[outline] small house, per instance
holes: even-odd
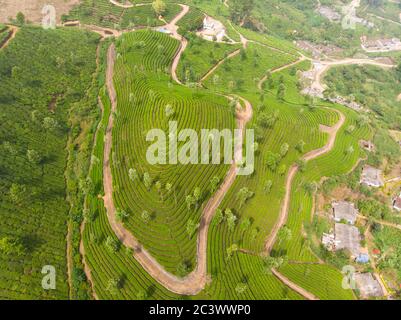
[[[340,223],[335,223],[335,250],[340,250],[344,249],[349,251],[351,253],[351,257],[355,258],[359,256],[361,252],[361,245],[360,247],[361,236],[358,228],[354,226],[349,225]]]
[[[384,183],[382,177],[382,171],[371,166],[367,165],[365,165],[362,171],[360,182],[362,184],[364,184],[368,186],[376,187],[380,187],[384,185]]]
[[[370,273],[356,273],[354,276],[355,281],[356,285],[360,292],[362,298],[376,297],[380,297],[384,295],[383,290],[378,280]]]
[[[352,225],[355,224],[356,218],[357,220],[358,211],[355,207],[353,203],[348,202],[344,201],[339,201],[341,202],[336,202],[332,203],[334,218],[336,222],[346,221],[347,223]]]

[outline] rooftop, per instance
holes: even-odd
[[[347,221],[349,223],[354,224],[356,220],[358,212],[353,203],[348,202],[344,201],[339,201],[341,202],[334,202],[332,205],[334,213],[335,220],[339,222],[343,220]]]
[[[349,250],[352,256],[356,257],[361,253],[361,249],[360,244],[361,238],[360,234],[359,229],[354,226],[351,226],[346,224],[336,223],[335,226],[335,234],[336,250],[344,249]]]
[[[360,182],[369,186],[379,187],[384,185],[382,177],[382,170],[366,165],[363,169]]]
[[[363,298],[374,297],[378,297],[383,296],[383,291],[379,283],[371,273],[357,273],[354,275],[357,287],[360,291],[361,295]]]

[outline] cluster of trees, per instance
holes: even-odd
[[[266,159],[267,157],[266,163],[267,167],[272,171],[276,171],[278,168],[278,173],[281,175],[285,173],[286,172],[286,168],[285,164],[279,165],[282,160],[287,154],[289,150],[289,144],[287,143],[283,143],[280,148],[279,153],[274,153],[270,151],[267,152]]]
[[[245,1],[241,0],[230,0],[230,18],[233,22],[237,24],[243,25],[247,22],[245,21],[250,18],[254,7],[254,0],[249,0]]]

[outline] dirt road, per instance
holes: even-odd
[[[287,68],[289,68],[300,63],[301,62],[306,60],[306,58],[303,54],[299,59],[293,62],[280,67],[275,68],[271,70],[271,74],[279,72]],[[258,83],[258,89],[261,90],[262,90],[263,83],[267,80],[267,75],[265,75]]]
[[[270,253],[271,249],[272,249],[276,239],[278,231],[284,226],[287,220],[288,216],[291,194],[292,184],[296,174],[300,167],[295,164],[291,166],[291,167],[287,176],[285,190],[285,195],[278,220],[272,231],[268,237],[265,243],[265,249],[266,253]],[[345,121],[345,116],[339,110],[334,110],[339,114],[340,118],[336,125],[332,127],[325,127],[321,126],[321,130],[329,134],[329,139],[326,145],[323,147],[309,152],[302,157],[302,160],[309,161],[329,152],[333,149],[338,131],[343,125]]]
[[[199,83],[201,83],[205,81],[213,72],[217,70],[217,68],[229,59],[233,58],[234,57],[240,53],[241,51],[239,48],[231,53],[226,57],[221,60],[214,66],[200,79]]]
[[[304,297],[309,300],[319,300],[318,298],[311,293],[307,291],[301,287],[290,281],[290,280],[280,273],[275,269],[271,269],[272,272],[274,276],[275,276],[282,282],[287,286]]]
[[[111,3],[116,6],[123,8],[131,8],[135,6],[132,3],[128,2],[127,2],[124,4],[118,1],[114,0],[109,0],[110,2]]]
[[[176,71],[181,57],[187,46],[188,42],[186,38],[182,36],[178,33],[178,29],[179,27],[175,24],[184,17],[189,11],[189,6],[181,4],[179,4],[182,8],[182,10],[170,23],[166,24],[163,28],[167,29],[171,34],[172,37],[176,39],[180,42],[180,47],[177,52],[173,60],[173,62],[171,68],[172,77],[174,81],[180,84],[182,84],[180,80],[178,78]]]
[[[317,61],[318,65],[319,65],[319,69],[315,71],[313,81],[311,87],[314,89],[318,90],[323,93],[325,90],[325,86],[322,81],[325,73],[333,66],[348,65],[369,65],[376,66],[384,68],[393,68],[397,65],[392,65],[379,62],[374,60],[368,59],[355,59],[350,58],[346,59],[332,61]]]

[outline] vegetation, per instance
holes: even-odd
[[[95,52],[97,37],[87,32],[66,30],[47,31],[40,28],[22,27],[8,46],[0,51],[0,72],[2,79],[0,86],[1,148],[0,169],[1,173],[0,186],[1,192],[0,251],[0,297],[10,299],[66,299],[69,295],[67,276],[66,248],[67,222],[69,218],[76,219],[79,212],[70,211],[66,196],[75,190],[74,181],[76,177],[64,176],[67,162],[67,138],[80,137],[75,146],[76,154],[89,143],[90,136],[81,135],[87,132],[80,124],[90,129],[92,114],[91,105],[87,103],[85,93],[91,84],[92,74],[95,70]],[[56,290],[45,291],[40,285],[42,277],[41,271],[44,265],[51,265],[55,267],[57,274]],[[49,108],[54,97],[59,97],[53,108]]]
[[[79,20],[82,24],[95,25],[109,28],[120,29],[131,29],[138,26],[157,26],[165,24],[163,21],[159,20],[158,16],[163,15],[164,19],[168,21],[172,19],[181,9],[177,4],[166,4],[162,1],[155,1],[157,5],[155,10],[151,1],[149,5],[137,6],[126,9],[114,5],[108,0],[99,0],[95,1],[89,0],[83,0],[76,7],[72,9],[69,15],[63,17],[64,20]],[[158,13],[155,13],[156,8]]]
[[[190,40],[186,50],[183,54],[178,67],[178,73],[181,79],[188,83],[198,82],[206,73],[220,61],[225,58],[231,53],[240,48],[240,45],[230,45],[222,43],[214,43],[200,38],[193,34],[188,34],[185,36]]]

